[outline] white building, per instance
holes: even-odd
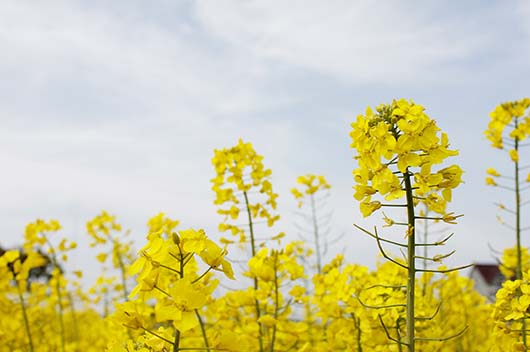
[[[470,279],[474,280],[474,286],[477,291],[481,294],[488,298],[489,302],[494,302],[496,293],[501,286],[505,279],[500,270],[498,264],[474,264],[471,271],[469,275]]]

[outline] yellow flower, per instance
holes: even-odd
[[[493,168],[489,167],[486,171],[487,174],[494,177],[498,177],[501,176],[500,173]]]
[[[144,319],[142,315],[140,310],[141,304],[137,301],[130,301],[119,304],[117,304],[115,313],[112,316],[112,320],[130,329],[136,330],[142,328],[144,325]]]
[[[527,138],[530,134],[530,120],[527,116],[522,122],[521,118],[525,115],[525,111],[530,107],[530,98],[526,98],[516,101],[503,103],[496,107],[494,111],[490,113],[490,121],[485,134],[495,148],[503,149],[503,134],[505,134],[505,129],[509,126],[514,126],[511,131],[506,132],[506,135],[510,137],[511,139],[521,141]],[[512,160],[514,159],[511,154]]]
[[[227,251],[222,249],[216,244],[212,240],[207,240],[205,248],[199,253],[198,253],[202,260],[212,268],[215,270],[222,271],[227,277],[231,279],[235,279],[233,270],[231,265],[225,258]]]
[[[7,250],[0,258],[0,260],[4,261],[7,263],[12,263],[19,259],[20,255],[20,252],[17,250]]]
[[[370,215],[375,211],[381,208],[382,204],[378,201],[372,201],[368,198],[361,202],[360,205],[360,209],[363,216],[366,217]]]
[[[172,305],[173,307],[171,319],[173,324],[179,331],[184,332],[194,328],[199,325],[199,323],[194,310],[202,307],[206,304],[207,298],[206,294],[188,281],[188,280],[183,279],[174,283],[170,290],[169,294],[173,300]]]
[[[495,186],[497,186],[498,185],[495,180],[491,177],[486,177],[485,179],[486,185]]]
[[[289,292],[290,295],[297,299],[298,299],[303,295],[305,294],[305,288],[301,286],[297,285],[295,285]]]
[[[268,327],[272,327],[278,323],[278,322],[275,318],[270,315],[262,315],[258,320],[258,322]]]
[[[25,237],[26,242],[29,247],[35,244],[42,245],[46,244],[46,238],[42,235],[50,232],[55,232],[60,231],[61,227],[60,223],[56,220],[50,220],[49,222],[39,219],[38,218],[35,222],[31,223],[26,226]]]
[[[448,213],[442,216],[442,221],[443,221],[450,224],[456,224],[456,219],[463,216],[462,214],[458,215],[454,215],[454,213],[452,212],[450,213]]]
[[[510,157],[513,162],[518,162],[519,160],[519,156],[517,150],[516,150],[513,149],[509,151],[509,153]]]
[[[184,253],[188,253],[192,252],[197,254],[206,249],[208,241],[205,232],[201,229],[197,231],[192,229],[183,230],[179,231],[179,237],[180,235],[182,249]]]
[[[171,234],[175,228],[179,225],[179,221],[171,219],[165,216],[165,213],[162,212],[149,219],[147,224],[150,234],[155,233],[159,234],[164,233],[167,235]]]
[[[96,258],[99,262],[104,263],[106,261],[108,254],[106,253],[101,253],[97,255]]]

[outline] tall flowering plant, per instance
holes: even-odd
[[[426,114],[424,107],[413,102],[402,99],[385,105],[380,105],[374,110],[367,108],[364,115],[359,115],[354,123],[350,134],[352,141],[351,146],[356,152],[355,157],[359,167],[353,171],[355,198],[360,201],[360,212],[366,217],[384,207],[393,207],[402,208],[406,214],[406,221],[400,222],[385,216],[385,220],[388,226],[403,225],[407,242],[403,243],[379,237],[377,231],[371,232],[358,226],[362,231],[375,238],[382,255],[387,259],[408,272],[407,286],[391,287],[395,290],[404,290],[406,297],[405,337],[391,335],[381,319],[385,331],[389,339],[413,352],[417,341],[433,340],[433,337],[416,337],[415,332],[415,322],[421,318],[415,315],[415,282],[417,272],[447,272],[461,268],[437,270],[421,269],[416,268],[416,260],[422,258],[416,255],[416,248],[420,246],[436,246],[445,244],[449,236],[442,240],[434,243],[418,243],[416,239],[416,220],[441,220],[448,223],[454,223],[459,216],[447,211],[447,205],[452,199],[452,191],[461,183],[462,169],[456,165],[441,167],[446,159],[459,153],[455,150],[450,149],[447,135],[440,130],[433,119]],[[401,248],[405,256],[404,260],[392,258],[384,250],[383,243],[395,245]],[[435,216],[422,216],[416,209],[420,204]],[[437,262],[451,254],[439,255],[427,259]],[[454,337],[453,336],[434,338],[438,341]]]
[[[514,220],[512,224],[508,224],[499,216],[500,222],[515,232],[515,247],[504,250],[501,266],[504,275],[515,282],[521,281],[524,273],[528,270],[528,249],[523,247],[521,235],[524,229],[522,222],[522,209],[525,204],[522,195],[524,191],[530,189],[529,185],[524,187],[524,182],[530,182],[530,172],[525,180],[522,171],[530,165],[521,165],[522,157],[521,149],[529,144],[523,143],[530,135],[530,98],[526,98],[516,101],[503,103],[497,106],[490,114],[490,121],[485,132],[487,138],[493,147],[507,152],[510,160],[513,164],[513,175],[503,175],[493,168],[487,168],[486,185],[507,189],[514,194],[513,208],[498,203],[500,209],[514,215]],[[500,319],[498,327],[503,323],[512,324],[514,320],[518,320],[521,327],[518,332],[523,347],[527,349],[527,325],[524,317],[515,314],[507,315],[510,319],[496,313],[495,318]],[[506,288],[501,290],[498,299],[503,299]],[[518,305],[514,305],[517,310]]]
[[[306,232],[312,232],[312,242],[316,257],[316,268],[318,273],[322,273],[322,257],[325,253],[327,243],[323,242],[322,237],[328,234],[323,229],[326,220],[319,216],[318,212],[319,204],[322,202],[331,186],[322,175],[307,174],[297,177],[297,187],[292,188],[291,192],[298,202],[298,208],[309,208],[309,213],[300,213],[300,215],[310,222],[311,230]],[[325,215],[326,219],[331,216]]]
[[[265,222],[268,227],[272,227],[279,217],[275,212],[277,205],[277,194],[273,191],[270,179],[272,172],[263,165],[263,157],[256,152],[251,144],[240,140],[236,146],[215,150],[212,161],[217,175],[211,180],[213,184],[212,188],[216,196],[214,203],[219,206],[217,212],[225,217],[219,227],[219,231],[229,231],[234,235],[239,236],[239,244],[249,243],[252,257],[258,254],[258,240],[256,236],[255,225],[259,222]],[[261,318],[262,314],[259,301],[256,297],[254,301],[255,311],[255,317],[259,327],[258,332],[259,350],[264,351],[264,326]],[[253,277],[254,287],[254,292],[259,290],[259,277]],[[281,233],[269,239],[279,239],[285,235]],[[235,242],[228,239],[221,239],[225,243],[231,243]],[[241,222],[240,215],[247,219]]]

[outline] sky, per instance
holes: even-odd
[[[342,236],[329,255],[344,250],[348,261],[373,266],[377,258],[376,243],[354,229],[353,223],[368,227],[380,223],[380,216],[362,219],[352,192],[354,161],[349,139],[350,123],[368,107],[390,102],[395,98],[407,98],[423,105],[461,154],[452,161],[465,169],[464,182],[455,192],[451,210],[466,215],[447,231],[456,232],[448,246],[457,251],[448,264],[495,261],[491,247],[499,250],[514,244],[514,235],[496,220],[495,202],[511,203],[512,194],[484,185],[485,169],[491,166],[508,175],[512,169],[504,153],[491,148],[483,135],[491,111],[501,102],[516,100],[530,95],[530,2],[522,1],[413,2],[409,1],[222,1],[56,0],[41,2],[24,0],[3,0],[0,5],[0,164],[2,168],[0,187],[0,244],[11,247],[20,244],[26,223],[38,218],[59,220],[63,225],[62,235],[78,242],[80,247],[69,260],[73,268],[89,268],[88,277],[97,275],[84,223],[104,209],[115,215],[140,247],[145,239],[147,219],[161,211],[181,221],[181,227],[204,228],[211,238],[218,239],[217,225],[221,219],[213,203],[210,179],[215,175],[211,162],[214,149],[233,146],[241,138],[252,143],[270,170],[282,218],[273,231],[287,231],[289,239],[296,239],[296,203],[289,192],[299,174],[324,174],[332,186],[327,208],[333,212],[331,237]]]

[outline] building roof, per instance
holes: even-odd
[[[477,271],[488,284],[493,284],[494,280],[498,277],[503,275],[502,274],[497,264],[474,264],[473,269],[473,271]]]

